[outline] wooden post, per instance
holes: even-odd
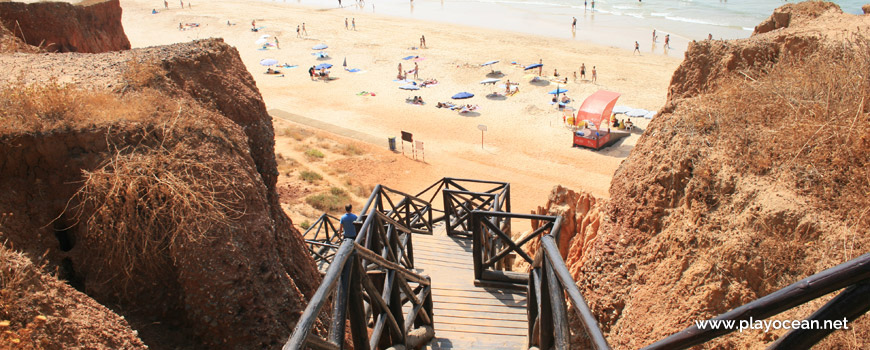
[[[538,276],[540,273],[540,269],[536,268],[530,271],[529,276],[529,282],[527,286],[527,310],[528,332],[528,342],[527,346],[530,348],[538,345],[536,339],[534,331],[535,331],[535,326],[538,316],[538,309],[539,307],[536,293],[539,288],[539,281]]]
[[[481,280],[483,267],[482,264],[483,254],[482,250],[483,246],[482,227],[480,221],[482,218],[482,214],[478,214],[473,212],[470,215],[472,226],[472,235],[473,247],[472,245],[473,254],[474,274],[475,280]]]
[[[538,345],[540,349],[551,349],[554,345],[554,331],[552,305],[550,296],[550,284],[549,279],[546,273],[542,271],[540,275],[541,282],[540,284],[539,303],[541,307],[539,318],[540,325],[539,330],[539,343]],[[548,257],[545,257],[542,264],[542,269],[549,264]]]
[[[366,278],[360,274],[360,269],[355,267],[361,263],[355,253],[348,265],[352,265],[350,286],[348,302],[348,309],[353,346],[355,350],[369,350],[367,322],[365,310],[363,304],[363,299],[361,291],[361,278]]]
[[[348,305],[348,301],[349,289],[351,281],[351,275],[354,258],[349,258],[344,264],[340,278],[338,287],[335,292],[333,300],[333,317],[329,333],[329,342],[339,345],[339,349],[344,349],[344,338],[345,334]]]
[[[557,350],[569,350],[569,337],[567,311],[564,298],[564,293],[560,283],[553,270],[552,261],[546,259],[542,267],[547,276],[549,295],[551,306],[553,320],[555,344],[554,347]],[[548,296],[542,296],[543,299]]]

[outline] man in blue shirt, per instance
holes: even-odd
[[[356,239],[357,234],[356,229],[354,223],[358,218],[355,214],[351,213],[352,207],[353,205],[349,204],[345,206],[346,213],[340,218],[340,222],[343,228],[344,234],[344,238]]]

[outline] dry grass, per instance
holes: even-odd
[[[278,133],[279,136],[288,137],[292,138],[297,141],[301,141],[311,136],[311,132],[304,129],[298,128],[285,127],[279,130]]]
[[[144,61],[137,57],[133,57],[127,64],[122,71],[121,77],[125,84],[124,92],[128,89],[136,90],[148,87],[158,87],[164,81],[166,72],[159,63],[155,60]]]
[[[51,130],[113,123],[121,120],[132,121],[139,121],[149,117],[156,111],[170,108],[171,103],[150,90],[127,94],[121,97],[105,92],[78,89],[75,85],[61,84],[54,81],[43,84],[26,84],[20,82],[0,87],[0,133],[27,132],[45,132]]]
[[[316,172],[307,170],[306,170],[299,172],[299,177],[303,180],[311,183],[319,181],[323,179],[322,175],[321,175]]]
[[[860,231],[865,231],[870,225],[870,105],[870,39],[857,36],[845,46],[824,48],[807,57],[787,57],[774,65],[760,71],[749,71],[725,84],[715,96],[706,96],[701,108],[679,112],[690,117],[687,131],[707,135],[708,146],[729,151],[730,165],[739,171],[772,177],[793,185],[795,190],[819,201],[822,207],[844,215],[843,219]]]
[[[348,156],[357,156],[365,154],[365,151],[355,145],[351,144],[345,144],[343,145],[337,149],[337,152],[343,155]]]
[[[328,193],[312,195],[306,198],[306,203],[317,209],[330,212],[335,212],[343,209],[345,205],[349,203],[350,197],[346,191],[337,187],[331,187]]]
[[[201,158],[187,151],[189,145],[177,143],[172,146],[135,149],[121,149],[102,167],[93,171],[84,171],[84,183],[76,198],[81,202],[79,213],[87,224],[87,233],[112,271],[120,271],[128,277],[133,270],[158,274],[159,262],[165,262],[166,251],[184,244],[199,242],[210,238],[209,232],[229,226],[244,213],[242,182],[236,174],[239,170],[212,157]]]

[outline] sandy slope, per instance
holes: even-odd
[[[412,192],[444,176],[485,178],[513,182],[514,211],[526,212],[546,200],[546,195],[555,183],[606,197],[612,174],[629,152],[639,136],[623,140],[620,146],[600,152],[571,148],[571,134],[562,124],[562,114],[550,106],[548,93],[556,85],[538,86],[530,84],[522,69],[509,63],[531,64],[543,58],[545,75],[552,75],[555,68],[563,75],[578,71],[581,62],[587,65],[587,79],[593,65],[598,67],[598,83],[568,80],[569,96],[581,101],[597,89],[609,89],[623,93],[620,104],[655,110],[663,105],[670,76],[680,60],[651,54],[636,56],[628,51],[565,40],[438,23],[407,20],[342,9],[315,9],[287,3],[268,3],[252,0],[216,0],[179,10],[178,3],[170,1],[170,8],[152,16],[151,9],[164,4],[156,1],[122,0],[124,28],[134,48],[211,37],[221,37],[236,47],[255,78],[269,109],[279,109],[355,130],[383,139],[406,130],[425,143],[427,169],[411,171],[390,186]],[[502,78],[520,82],[520,93],[503,101],[484,98],[493,88],[480,85],[490,68],[477,65],[490,60],[502,61],[494,67],[507,75]],[[408,71],[415,62],[400,59],[410,55],[421,55],[419,79],[436,78],[440,84],[413,92],[399,90],[395,81],[398,62]],[[480,105],[479,115],[466,116],[434,106],[460,91],[472,92],[477,96],[465,102]],[[310,81],[306,68],[321,62],[333,63],[332,76],[338,79],[328,82]],[[265,75],[259,60],[273,58],[300,68],[284,69],[285,77]],[[263,33],[279,37],[281,49],[261,50],[255,42]],[[327,43],[332,60],[315,60],[312,45]],[[405,97],[421,95],[428,104],[422,107],[405,103]],[[296,38],[296,26],[305,21],[308,37]],[[344,17],[355,17],[357,30],[345,30]],[[348,73],[340,67],[346,57],[349,68],[361,68],[365,73]],[[197,22],[200,27],[180,31],[178,23]],[[426,35],[428,49],[409,50],[419,45],[420,35]],[[483,150],[478,124],[488,125]],[[259,33],[250,31],[252,18],[263,28]],[[375,92],[376,96],[357,96],[360,91]],[[384,174],[402,169],[385,169]]]

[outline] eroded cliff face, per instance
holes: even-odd
[[[18,250],[45,257],[69,283],[104,305],[114,305],[137,329],[146,344],[173,347],[244,349],[276,348],[285,341],[321,279],[290,220],[281,212],[275,191],[274,138],[270,119],[257,89],[235,49],[216,39],[161,47],[97,54],[43,55],[37,61],[25,56],[0,56],[0,66],[8,67],[13,76],[20,76],[2,96],[9,99],[8,121],[0,135],[0,152],[7,156],[0,161],[0,204],[10,219],[3,222],[3,239]],[[75,85],[23,89],[53,76]],[[65,108],[29,110],[31,105],[48,107],[47,102]],[[14,102],[36,99],[42,103]]]
[[[865,77],[870,67],[870,17],[842,14],[832,3],[790,4],[792,13],[809,8],[818,12],[793,15],[786,25],[743,40],[694,42],[672,80],[667,103],[615,174],[610,189],[611,199],[604,205],[592,246],[576,244],[578,235],[569,243],[568,262],[581,290],[614,348],[640,348],[692,325],[692,321],[710,318],[773,292],[796,281],[870,251],[870,218],[865,211],[870,205],[870,104],[870,81]],[[785,330],[741,332],[717,339],[701,348],[764,348],[783,334]],[[828,349],[846,349],[855,344],[866,344],[870,321],[866,315],[853,324],[852,330],[831,335],[818,347]],[[822,299],[773,317],[780,320],[803,319],[828,299]],[[547,213],[570,213],[577,204],[563,209],[538,210]]]
[[[96,53],[131,49],[131,47],[121,24],[122,11],[119,0],[90,0],[75,4],[60,2],[38,2],[32,3],[0,2],[0,20],[7,29],[28,44],[52,52],[73,52]]]

